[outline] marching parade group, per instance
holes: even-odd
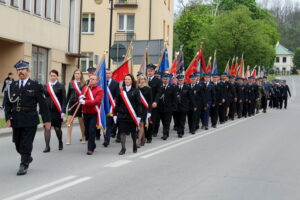
[[[109,96],[113,99],[112,106],[113,110],[106,117],[106,130],[101,130],[104,137],[103,147],[109,147],[112,138],[116,138],[116,142],[121,143],[120,156],[126,153],[126,136],[131,135],[134,153],[146,143],[152,143],[152,138],[158,136],[160,126],[162,125],[162,139],[167,141],[171,128],[175,130],[180,139],[186,134],[185,124],[187,120],[187,129],[190,134],[195,134],[198,129],[208,130],[210,126],[215,129],[219,125],[236,118],[251,117],[260,112],[266,113],[268,108],[280,109],[287,108],[288,98],[291,94],[285,80],[276,79],[269,83],[266,76],[259,78],[251,77],[245,78],[221,74],[201,74],[197,72],[189,75],[190,83],[186,84],[185,75],[181,74],[173,76],[167,73],[160,74],[156,72],[156,66],[148,63],[145,74],[139,73],[136,78],[131,74],[125,75],[122,83],[113,80],[111,71],[106,69],[106,78]],[[51,70],[49,74],[49,82],[43,86],[29,78],[29,63],[21,60],[15,66],[19,79],[11,84],[5,95],[5,115],[7,126],[13,127],[13,140],[17,151],[21,156],[21,163],[17,175],[24,175],[33,159],[31,155],[33,146],[33,141],[40,121],[39,116],[40,114],[44,125],[45,148],[43,152],[50,152],[51,127],[53,127],[59,143],[58,149],[63,151],[63,132],[61,128],[64,121],[68,124],[66,145],[72,145],[72,130],[74,118],[78,117],[82,143],[87,143],[87,154],[92,155],[96,147],[95,140],[100,138],[99,118],[100,106],[105,93],[98,85],[99,78],[96,74],[96,68],[91,67],[87,70],[89,79],[85,81],[82,73],[79,69],[75,70],[67,92],[64,85],[58,81],[59,73],[55,70]],[[36,108],[39,103],[39,112]],[[172,118],[174,127],[171,127]]]

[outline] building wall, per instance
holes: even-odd
[[[293,66],[293,55],[277,55],[278,58],[279,56],[279,62],[277,63],[275,59],[274,68],[275,70],[279,69],[281,71],[284,69],[282,68],[286,68],[286,71],[291,71],[291,69]],[[286,57],[286,63],[283,63],[283,57]]]
[[[109,11],[110,5],[109,1],[105,1],[100,5],[95,4],[94,1],[83,1],[83,13],[95,13],[95,30],[93,34],[88,34],[82,33],[81,52],[94,52],[95,55],[99,55],[100,58],[104,51],[109,49],[109,44],[110,10]],[[162,39],[164,38],[163,33],[163,21],[165,21],[165,30],[167,33],[167,27],[169,24],[169,35],[168,39],[169,43],[168,48],[169,56],[169,60],[172,61],[173,35],[173,14],[174,0],[170,0],[166,0],[167,4],[165,5],[163,0],[152,0],[151,33],[151,40]],[[150,0],[137,0],[137,8],[131,7],[116,7],[114,8],[112,28],[112,45],[114,44],[115,34],[118,30],[119,19],[118,18],[118,14],[135,14],[135,24],[134,31],[136,34],[136,40],[149,40],[149,16]],[[134,66],[134,72],[137,71],[139,66]],[[170,10],[168,10],[168,1],[170,2]],[[116,68],[116,66],[112,66],[112,70]],[[167,35],[165,35],[165,39],[167,39]],[[153,61],[151,62],[155,63],[158,61]]]

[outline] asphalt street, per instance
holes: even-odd
[[[74,133],[73,144],[65,147],[63,151],[58,151],[58,143],[54,131],[51,140],[51,153],[42,153],[44,146],[43,132],[39,131],[35,139],[33,155],[34,160],[26,176],[20,177],[16,176],[20,158],[16,152],[10,137],[0,137],[0,199],[12,200],[17,199],[35,200],[39,199],[60,200],[76,199],[145,200],[238,200],[300,200],[300,194],[300,124],[299,120],[300,104],[300,77],[287,77],[292,94],[287,110],[270,110],[265,114],[259,114],[254,117],[235,120],[207,131],[201,130],[194,135],[186,134],[180,140],[172,130],[170,139],[166,141],[160,139],[161,134],[150,144],[140,149],[137,154],[133,154],[131,138],[127,137],[127,153],[123,156],[119,156],[120,144],[113,142],[107,149],[102,146],[103,138],[97,142],[97,148],[95,154],[91,156],[86,155],[86,145],[79,143],[79,127],[75,128]]]

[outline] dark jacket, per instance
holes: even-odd
[[[213,82],[214,87],[215,91],[216,103],[215,101],[216,105],[218,105],[222,104],[222,100],[225,99],[224,96],[223,89],[222,91],[222,86],[221,82],[215,83],[217,82]]]
[[[13,82],[14,82],[14,79],[10,79],[8,76],[4,81],[3,87],[2,88],[2,92],[5,92],[8,86]]]
[[[248,93],[247,91],[248,100],[255,101],[258,97],[258,89],[257,85],[253,84],[249,85],[251,84],[248,84],[248,91],[247,89]]]
[[[283,97],[287,97],[289,95],[291,98],[291,92],[290,94],[289,86],[287,85],[282,85],[282,87],[281,92]]]
[[[72,82],[70,82],[68,88],[68,90],[66,100],[66,104],[69,104],[69,106],[75,104],[73,103],[77,103],[79,99],[79,97],[73,86]],[[84,87],[84,85],[80,85],[78,82],[78,86],[82,92],[82,88]]]
[[[176,90],[175,86],[168,84],[167,88],[163,88],[165,87],[162,85],[160,90],[160,94],[159,98],[158,105],[159,112],[165,113],[166,112],[172,112],[176,110],[177,102]]]
[[[204,99],[205,92],[204,87],[201,86],[201,83],[197,84],[192,88],[191,86],[195,102],[196,102],[196,105],[198,109],[201,109],[206,106],[204,101],[205,97]]]
[[[60,103],[62,111],[62,113],[66,113],[66,95],[65,86],[57,81],[55,85],[52,86],[54,92],[57,98]],[[44,86],[44,93],[46,97],[46,101],[50,111],[58,111],[54,103],[49,94],[46,86]]]
[[[116,98],[117,94],[119,91],[119,83],[116,81],[112,79],[111,80],[111,81],[108,86],[108,87],[110,90],[111,94],[113,98]]]
[[[182,87],[182,90],[178,84],[176,87],[177,105],[177,109],[175,109],[179,112],[188,112],[190,107],[190,104],[193,104],[192,99],[192,91],[189,86],[184,84]]]
[[[121,95],[121,91],[119,90],[116,97],[116,105],[114,115],[117,116],[117,120],[120,121],[133,121],[133,120],[123,100]],[[133,108],[136,113],[137,117],[140,117],[141,119],[142,113],[142,106],[141,104],[139,91],[137,88],[133,88],[133,87],[127,92],[125,87],[123,87],[123,89],[127,94],[129,100]]]
[[[37,105],[38,103],[43,122],[50,122],[50,113],[43,93],[43,89],[42,85],[33,80],[29,79],[26,84],[22,90],[19,87],[19,82],[17,81],[13,82],[10,86],[10,94],[5,96],[6,100],[5,109],[5,120],[11,119],[11,126],[14,128],[19,128],[36,126],[40,123],[39,116],[37,110]],[[15,100],[19,97],[19,100],[15,102],[10,102]],[[10,96],[10,101],[9,99]]]
[[[153,102],[154,102],[158,103],[160,95],[161,88],[162,82],[161,80],[155,77],[153,78],[152,79],[152,80],[148,82],[149,86],[151,87],[152,91]]]
[[[207,86],[207,84],[208,83],[204,82],[203,81],[202,86],[204,90],[204,105],[207,105],[209,103],[214,104],[216,103],[216,99],[215,90],[213,83],[209,82]]]

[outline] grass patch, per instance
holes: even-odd
[[[6,122],[4,118],[0,118],[0,128],[6,128]]]

